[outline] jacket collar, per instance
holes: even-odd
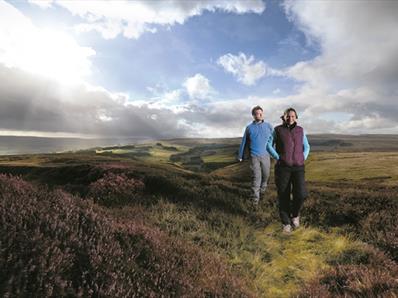
[[[296,127],[297,126],[297,122],[295,122],[291,125],[289,126],[285,121],[283,125],[287,128],[292,129]]]

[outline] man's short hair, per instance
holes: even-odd
[[[259,110],[263,111],[263,110],[260,106],[256,105],[258,106],[253,107],[251,113],[254,117],[255,111]]]
[[[282,117],[289,114],[289,112],[294,112],[296,117],[296,119],[298,119],[298,115],[295,109],[291,107],[287,108],[284,112],[284,114],[285,115],[281,116]]]

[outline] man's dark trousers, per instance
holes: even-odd
[[[280,217],[283,224],[291,224],[290,218],[299,216],[300,211],[304,201],[307,196],[307,192],[305,184],[305,171],[304,166],[292,166],[278,165],[278,163],[275,167],[275,183],[277,188],[279,209]],[[293,201],[290,197],[291,189],[292,187]]]

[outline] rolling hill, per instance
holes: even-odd
[[[0,292],[2,296],[23,296],[32,293],[38,296],[72,296],[83,295],[123,297],[127,296],[286,297],[392,297],[398,293],[398,221],[396,215],[398,209],[397,136],[310,136],[312,148],[306,171],[310,195],[305,203],[302,216],[303,226],[291,235],[282,235],[278,218],[275,189],[272,175],[269,188],[258,209],[253,209],[248,199],[250,192],[250,171],[247,162],[238,163],[235,158],[240,139],[188,139],[158,140],[121,146],[96,147],[92,149],[52,154],[9,155],[0,157],[0,231],[2,248],[0,258]]]

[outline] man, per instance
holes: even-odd
[[[252,109],[252,115],[254,119],[248,126],[247,124],[241,143],[238,158],[240,162],[243,160],[245,148],[248,148],[249,153],[250,167],[252,175],[252,203],[256,206],[258,205],[260,198],[266,191],[270,172],[270,157],[266,148],[267,142],[271,135],[273,129],[270,123],[264,121],[263,116],[263,109],[259,106],[257,106]]]
[[[307,196],[307,192],[305,184],[305,171],[304,162],[307,158],[310,150],[309,144],[303,128],[297,125],[297,114],[294,108],[288,108],[284,113],[284,123],[275,128],[267,144],[267,150],[272,157],[277,160],[275,167],[275,183],[277,188],[280,218],[283,226],[283,232],[290,233],[293,228],[298,228],[300,224],[299,219],[299,215],[304,201]],[[291,191],[293,194],[293,200],[291,200]]]

